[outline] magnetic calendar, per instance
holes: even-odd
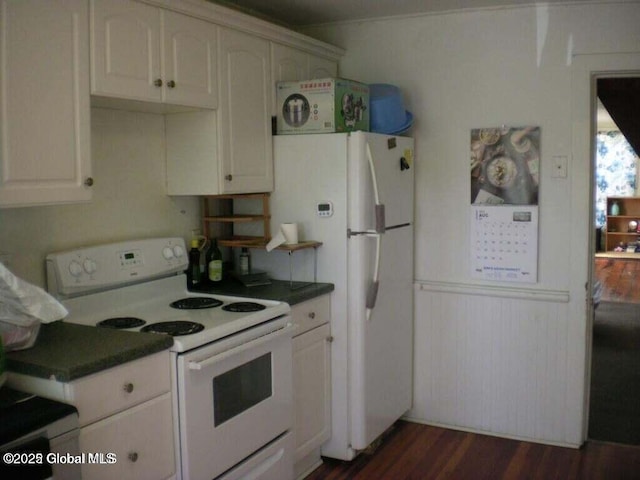
[[[498,206],[482,205],[471,205],[471,260],[472,278],[500,281],[537,283],[538,245],[538,205],[502,205]]]

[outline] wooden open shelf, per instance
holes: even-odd
[[[218,237],[218,244],[222,246],[235,247],[244,247],[258,243],[266,244],[270,239],[270,224],[269,193],[250,193],[252,194],[217,195],[203,197],[203,231],[207,237]],[[261,222],[263,235],[258,237],[234,236],[233,224]],[[234,201],[241,199],[257,199],[262,201],[261,213],[239,213],[234,210]],[[217,235],[212,235],[211,230],[212,225],[219,223],[229,226]]]
[[[629,231],[629,222],[634,221],[640,225],[640,197],[607,197],[607,216],[606,223],[605,252],[611,252],[621,243],[625,244],[638,242],[640,237],[640,233],[636,230]],[[619,207],[619,215],[611,215],[612,207],[615,202]]]
[[[261,215],[241,214],[236,215],[228,215],[210,216],[206,216],[202,219],[206,222],[217,222],[236,223],[251,222],[260,221],[264,221],[265,217]]]
[[[265,249],[268,242],[266,242],[260,237],[238,236],[234,236],[234,237],[218,239],[218,244],[224,246],[240,248]],[[284,244],[274,248],[277,250],[292,252],[310,248],[317,248],[322,245],[322,242],[314,241],[307,241],[303,242],[300,242],[296,244]]]
[[[207,237],[214,236],[218,237],[218,245],[233,248],[265,249],[271,238],[270,233],[270,221],[271,217],[269,203],[270,193],[253,193],[249,194],[228,194],[203,197],[203,230]],[[234,208],[234,201],[240,199],[257,199],[262,201],[262,213],[235,213]],[[233,224],[263,222],[263,236],[249,236],[235,235],[233,231]],[[292,252],[304,249],[319,247],[323,243],[315,241],[304,241],[299,243],[290,245],[280,245],[277,250]],[[211,235],[211,226],[217,222],[228,226],[222,235]],[[213,201],[218,208],[214,209]]]

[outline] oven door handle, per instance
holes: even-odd
[[[216,353],[210,357],[200,360],[189,361],[188,366],[189,370],[194,370],[199,371],[214,363],[218,362],[237,354],[259,346],[283,336],[291,336],[295,325],[290,323],[282,328],[259,337],[257,339],[244,343],[221,352]]]

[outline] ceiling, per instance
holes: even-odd
[[[452,11],[471,8],[475,9],[480,8],[508,6],[541,5],[568,3],[588,3],[588,0],[546,0],[540,3],[533,0],[207,0],[212,2],[242,11],[248,14],[293,28],[317,24],[340,22],[403,15]]]

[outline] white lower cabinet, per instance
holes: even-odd
[[[99,480],[124,479],[165,479],[174,473],[172,409],[170,392],[83,428],[79,436],[81,452],[89,454],[101,453],[105,455],[105,464],[87,463],[82,463],[82,478]],[[110,464],[111,459],[116,461]]]
[[[170,478],[175,473],[175,469],[169,351],[165,351],[109,369],[67,384],[68,402],[74,404],[79,410],[81,430],[79,440],[81,453],[115,454],[116,463],[95,464],[86,462],[82,464],[82,480],[118,479],[123,480],[158,480]]]
[[[330,320],[330,295],[323,296],[292,306],[292,317],[298,328],[297,334],[293,339],[293,374],[295,421],[294,426],[295,454],[294,458],[296,478],[300,478],[321,464],[320,447],[330,437],[331,429],[331,375],[330,352],[331,339]]]
[[[12,374],[11,387],[73,405],[77,408],[79,416],[79,452],[85,456],[81,465],[82,480],[116,479],[121,480],[163,480],[175,477],[175,464],[171,389],[170,352],[166,350],[67,382],[62,382],[20,374]]]

